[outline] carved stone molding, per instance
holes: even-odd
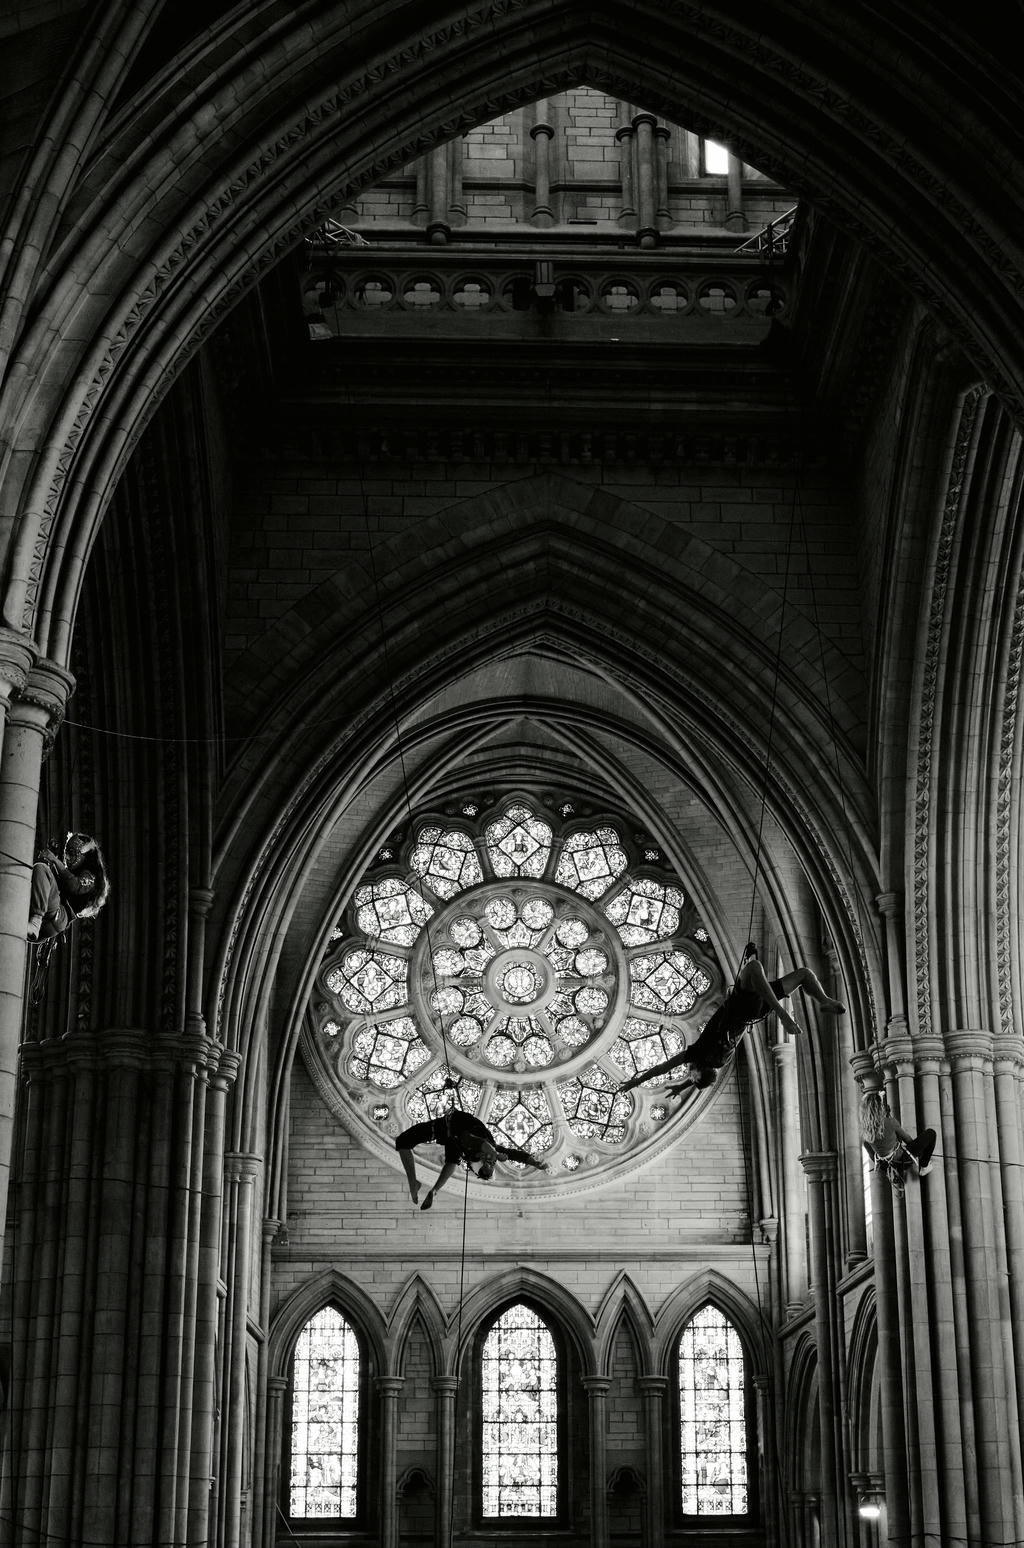
[[[935,727],[944,656],[947,601],[953,553],[960,521],[965,472],[983,395],[976,389],[964,399],[956,436],[932,572],[931,593],[921,681],[913,819],[913,924],[917,1026],[924,1035],[932,1031],[931,998],[931,943],[930,928],[934,876],[931,861],[932,812],[934,791]]]

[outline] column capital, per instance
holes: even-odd
[[[649,125],[652,129],[657,127],[657,119],[656,115],[646,112],[639,112],[632,118],[632,128],[637,129],[643,125]]]
[[[671,137],[671,130],[669,126],[655,122],[654,131],[655,137],[668,141]]]
[[[191,911],[199,917],[206,918],[209,914],[216,895],[214,889],[202,887],[194,887],[189,890],[188,897]]]
[[[227,1151],[223,1157],[224,1178],[228,1180],[251,1181],[258,1175],[263,1163],[263,1157],[255,1154],[232,1151]]]
[[[19,720],[26,724],[34,724],[44,735],[44,752],[48,751],[63,721],[67,703],[74,691],[75,679],[67,670],[56,663],[45,659],[36,659],[10,708],[11,720]]]
[[[636,1379],[638,1389],[646,1395],[660,1397],[664,1395],[668,1387],[668,1377],[659,1375],[642,1375]]]
[[[837,1171],[837,1154],[833,1151],[826,1152],[807,1152],[801,1155],[799,1159],[808,1177],[812,1182],[821,1183],[827,1182],[835,1179]]]
[[[878,894],[874,900],[879,913],[885,918],[890,919],[897,917],[902,908],[904,895],[901,890],[890,890]]]
[[[268,1392],[276,1394],[282,1394],[287,1391],[289,1384],[287,1377],[277,1376],[268,1376],[267,1383]]]
[[[392,1398],[397,1397],[405,1385],[405,1378],[394,1375],[386,1375],[375,1378],[375,1384],[376,1390],[381,1397]]]
[[[1018,1033],[996,1033],[993,1039],[993,1047],[994,1057],[998,1064],[1004,1067],[1008,1065],[1012,1068],[1020,1068],[1024,1063],[1024,1039]]]
[[[850,1057],[849,1062],[857,1081],[867,1090],[877,1089],[882,1085],[881,1077],[872,1054],[866,1051],[854,1051]]]
[[[30,637],[0,625],[0,700],[9,701],[12,690],[19,693],[24,687],[30,672],[38,656],[38,649]]]
[[[634,131],[632,122],[619,127],[615,132],[614,139],[619,142],[630,139],[633,135]]]
[[[610,1377],[595,1375],[585,1375],[580,1379],[584,1389],[590,1396],[603,1396],[607,1394],[612,1384]]]
[[[539,122],[530,127],[529,133],[531,138],[535,139],[539,136],[545,136],[552,139],[554,135],[554,130],[552,125],[546,122]]]
[[[458,1377],[451,1375],[439,1375],[431,1378],[430,1384],[433,1391],[438,1395],[444,1397],[453,1397],[458,1390],[459,1382]]]
[[[978,1061],[983,1064],[990,1064],[994,1054],[994,1036],[990,1030],[982,1028],[962,1028],[946,1031],[944,1038],[944,1044],[947,1055],[956,1065],[967,1061]]]

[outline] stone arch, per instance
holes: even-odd
[[[632,1278],[624,1271],[620,1271],[606,1291],[596,1316],[594,1361],[597,1373],[607,1376],[610,1372],[615,1342],[621,1329],[625,1326],[631,1337],[636,1351],[638,1368],[645,1371],[653,1328],[653,1320],[642,1295]]]
[[[463,1298],[461,1309],[449,1315],[446,1360],[449,1374],[457,1374],[482,1325],[504,1305],[519,1300],[526,1300],[535,1304],[571,1343],[583,1375],[594,1374],[593,1345],[594,1329],[593,1320],[574,1296],[555,1280],[532,1269],[517,1267],[497,1275],[478,1286]]]
[[[382,1375],[387,1369],[385,1328],[378,1309],[367,1295],[351,1280],[334,1270],[327,1270],[301,1285],[281,1304],[274,1316],[268,1339],[268,1373],[270,1377],[287,1378],[289,1364],[296,1340],[308,1319],[325,1305],[333,1305],[350,1320],[364,1339],[369,1358],[371,1376]]]
[[[714,1270],[704,1270],[685,1281],[668,1297],[657,1312],[651,1344],[651,1362],[654,1373],[671,1377],[675,1349],[681,1330],[689,1319],[703,1306],[710,1303],[722,1311],[736,1327],[742,1339],[753,1377],[768,1375],[768,1356],[758,1310],[737,1286]]]
[[[420,1274],[416,1274],[403,1285],[388,1319],[388,1336],[394,1374],[401,1375],[407,1343],[414,1328],[418,1326],[422,1330],[430,1355],[434,1374],[438,1374],[442,1367],[445,1326],[444,1314],[434,1292]]]
[[[884,1473],[880,1404],[881,1399],[878,1360],[877,1308],[873,1288],[868,1288],[858,1304],[851,1331],[847,1364],[849,1374],[850,1406],[851,1458],[854,1470],[863,1473]]]
[[[779,1450],[783,1468],[783,1489],[801,1494],[818,1491],[821,1486],[821,1442],[819,1416],[818,1373],[818,1359],[813,1337],[808,1333],[803,1333],[792,1351],[787,1378],[784,1408],[784,1429]]]
[[[260,34],[264,7],[235,22],[234,46],[202,61],[209,74],[185,92],[173,72],[143,99],[165,133],[142,136],[130,107],[86,172],[79,165],[75,207],[84,240],[63,248],[55,233],[45,280],[53,312],[36,304],[37,326],[22,333],[15,374],[19,384],[38,378],[16,437],[19,469],[26,430],[53,450],[34,463],[30,484],[5,499],[21,516],[22,531],[8,577],[7,612],[58,660],[65,654],[81,573],[112,484],[160,393],[240,294],[335,203],[433,144],[516,104],[584,80],[730,139],[739,153],[778,173],[882,258],[892,274],[914,289],[981,361],[988,381],[1021,413],[1020,255],[1007,224],[999,166],[1001,103],[1013,95],[996,59],[977,62],[977,139],[993,149],[991,164],[972,158],[970,187],[955,172],[964,163],[947,113],[942,70],[968,68],[945,38],[933,42],[945,60],[919,59],[914,118],[898,124],[881,108],[872,116],[860,104],[905,102],[895,63],[905,53],[862,47],[857,18],[810,17],[787,52],[774,48],[771,8],[747,29],[725,8],[710,4],[662,14],[646,28],[620,0],[591,7],[582,36],[577,8],[506,1],[444,19],[418,8],[418,29],[372,59],[351,48],[352,7],[333,6],[310,27]],[[314,59],[332,88],[311,95],[307,71]],[[120,228],[107,221],[114,164]],[[832,48],[836,25],[849,28],[847,53]],[[64,496],[72,487],[81,498],[73,515]],[[68,84],[87,99],[91,80]],[[31,241],[19,231],[15,245],[27,255]],[[99,340],[90,353],[70,341]]]

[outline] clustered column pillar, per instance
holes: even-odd
[[[3,729],[0,756],[0,1020],[0,1229],[6,1218],[17,1072],[17,1052],[22,1034],[31,867],[35,855],[39,784],[45,745],[61,722],[73,685],[72,676],[54,663],[36,660],[35,648],[24,637],[0,628],[0,725]]]
[[[1004,1224],[1006,1213],[1000,1178],[993,1081],[993,1036],[980,1028],[946,1032],[945,1045],[950,1064],[956,1136],[956,1181],[962,1237],[962,1255],[951,1251],[959,1325],[956,1348],[968,1351],[973,1434],[964,1455],[977,1480],[977,1519],[972,1519],[968,1498],[967,1536],[984,1542],[1013,1541],[1024,1535],[1019,1517],[1024,1494],[1016,1463],[1019,1456],[1019,1421],[1012,1381],[1015,1366],[1007,1347],[1009,1328]],[[947,1384],[952,1373],[943,1371]]]
[[[159,1542],[206,1541],[210,1533],[210,1482],[213,1471],[209,1429],[194,1429],[196,1414],[212,1415],[215,1399],[212,1365],[203,1356],[214,1340],[206,1321],[218,1274],[207,1248],[219,1225],[221,1198],[206,1191],[208,1145],[217,1142],[206,1101],[222,1050],[208,1039],[124,1029],[78,1030],[23,1047],[23,1113],[19,1122],[18,1207],[12,1232],[12,1344],[3,1512],[18,1523],[19,1541]]]

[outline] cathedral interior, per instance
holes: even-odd
[[[0,1542],[26,1548],[1004,1548],[1024,1543],[1024,714],[1024,130],[1016,56],[995,8],[709,0],[6,0],[0,37]],[[700,1082],[685,1052],[735,999],[748,941],[772,986]],[[109,899],[79,908],[72,834],[109,881]],[[498,1148],[495,1169],[460,1164],[455,1136],[476,1121]]]

